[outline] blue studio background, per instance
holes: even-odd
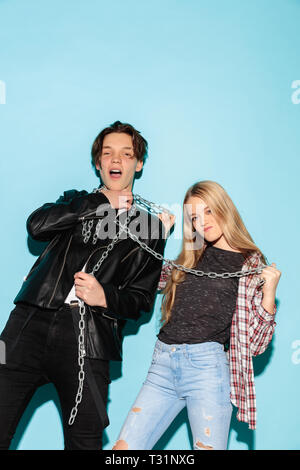
[[[100,130],[116,120],[132,123],[149,140],[149,157],[140,180],[136,181],[133,191],[153,201],[168,204],[181,204],[187,188],[197,180],[210,179],[221,183],[235,202],[252,237],[271,262],[275,261],[282,274],[277,294],[278,306],[276,333],[268,350],[255,360],[258,419],[257,431],[253,432],[233,417],[229,440],[229,449],[300,449],[299,419],[300,353],[299,284],[298,277],[299,203],[300,41],[300,0],[156,0],[147,1],[57,0],[0,0],[0,88],[1,214],[1,302],[0,325],[2,330],[14,305],[13,300],[36,257],[28,242],[25,224],[29,213],[46,202],[54,202],[66,189],[91,190],[99,184],[90,162],[90,146]],[[157,296],[153,315],[128,328],[124,343],[123,365],[113,364],[109,401],[110,424],[104,435],[104,449],[110,449],[147,372],[159,324],[161,297]],[[63,439],[57,395],[52,385],[46,385],[35,394],[19,425],[12,447],[20,449],[63,449]],[[156,449],[190,449],[192,444],[184,410],[157,445]],[[166,256],[174,259],[182,244],[173,234],[167,243]]]

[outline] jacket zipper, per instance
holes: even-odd
[[[96,212],[94,211],[92,212],[87,214],[87,215],[79,217],[78,220],[78,221],[82,221],[88,219],[102,219],[105,217],[102,215],[96,215]]]
[[[120,352],[121,348],[120,339],[119,339],[117,331],[118,331],[118,324],[116,319],[114,319],[114,331],[115,341],[117,342],[119,350]]]
[[[117,328],[118,326],[117,319],[111,317],[103,313],[102,312],[102,316],[111,320],[114,322],[114,333],[115,339],[118,343],[120,346],[120,342],[117,332]]]
[[[107,315],[103,313],[102,312],[102,316],[114,321],[115,325],[117,321],[115,318],[114,318]]]
[[[71,235],[70,238],[68,245],[66,249],[62,266],[58,277],[53,291],[52,295],[48,304],[48,308],[50,306],[51,302],[53,299],[56,289],[57,289],[58,283],[62,274],[63,269],[65,264],[66,258],[71,242],[73,235]]]
[[[121,263],[127,259],[131,254],[139,249],[139,246],[136,247],[129,252],[120,262]]]

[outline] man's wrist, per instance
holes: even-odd
[[[99,301],[96,306],[107,308],[107,305],[105,293],[103,288],[100,283],[100,285],[101,291],[99,297]]]

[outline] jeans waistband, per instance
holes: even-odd
[[[155,346],[159,350],[167,352],[187,352],[193,353],[197,352],[205,354],[208,353],[213,353],[224,352],[224,346],[217,342],[207,342],[191,344],[167,344],[157,339]]]

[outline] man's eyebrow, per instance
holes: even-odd
[[[122,149],[129,149],[133,150],[133,147],[124,146],[126,147],[122,147]],[[108,145],[106,145],[101,148],[107,148],[111,149],[112,147]]]

